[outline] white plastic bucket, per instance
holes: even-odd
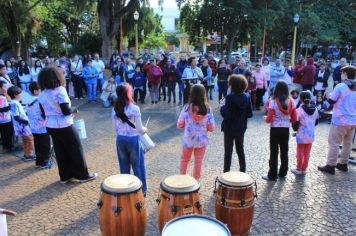
[[[73,126],[77,131],[79,135],[79,138],[82,139],[86,139],[87,137],[86,132],[85,123],[83,119],[78,119],[80,120],[75,120]]]

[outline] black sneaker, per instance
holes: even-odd
[[[336,166],[337,169],[341,171],[347,172],[348,171],[348,167],[347,164],[344,164],[338,163]]]
[[[98,174],[96,173],[92,173],[94,174],[90,174],[86,179],[80,180],[78,181],[81,183],[89,182],[90,181],[95,180],[98,176]]]
[[[41,169],[50,169],[52,167],[52,163],[49,162],[40,166]]]
[[[24,156],[23,160],[27,162],[36,160],[36,157],[34,156]]]
[[[332,166],[327,165],[323,166],[318,166],[318,170],[324,172],[334,175],[335,173],[335,166]]]

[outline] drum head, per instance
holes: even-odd
[[[207,216],[199,215],[187,215],[180,217],[176,218],[168,222],[163,229],[162,236],[198,236],[202,235],[207,236],[231,236],[230,232],[224,224],[217,220],[213,218]]]
[[[252,184],[253,183],[253,179],[248,174],[241,172],[224,172],[219,178],[219,182],[226,185],[239,187],[248,186]]]
[[[105,192],[113,193],[115,194],[128,193],[136,191],[140,189],[142,185],[142,183],[136,176],[127,174],[117,174],[106,178],[102,184],[102,190]]]
[[[174,175],[168,177],[163,180],[161,184],[161,188],[166,191],[172,193],[186,193],[198,191],[200,187],[200,185],[195,179],[195,178],[189,175]]]

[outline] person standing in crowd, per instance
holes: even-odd
[[[119,57],[118,57],[113,65],[112,74],[114,77],[115,82],[117,85],[123,82],[124,82],[124,76],[125,70],[123,62],[122,64],[122,59]]]
[[[210,52],[208,55],[208,63],[210,68],[212,72],[211,78],[214,80],[215,80],[217,72],[218,65],[217,64],[216,60],[214,58],[213,54]],[[209,87],[208,85],[209,91],[209,99],[212,100],[213,100],[213,92],[216,81],[213,82],[215,83],[210,83]]]
[[[299,59],[297,64],[294,69],[295,73],[293,77],[293,85],[298,92],[304,91],[303,90],[303,88],[301,84],[302,79],[303,75],[302,71],[305,65],[305,62],[303,58]]]
[[[163,75],[163,73],[159,66],[158,67],[153,59],[151,59],[148,68],[146,69],[148,72],[148,86],[150,91],[151,101],[152,104],[156,104],[158,103],[159,95],[159,89],[161,81],[161,79]]]
[[[136,65],[134,74],[131,79],[130,84],[132,84],[134,92],[134,101],[137,103],[139,96],[139,101],[142,103],[144,103],[144,96],[143,98],[144,91],[144,87],[146,84],[146,79],[141,71],[141,69],[139,65]]]
[[[66,81],[66,86],[67,94],[69,91],[70,75],[70,62],[66,56],[66,53],[65,52],[61,53],[58,63],[60,64],[58,66],[62,68]]]
[[[326,166],[318,166],[318,170],[335,175],[335,167],[341,171],[348,171],[348,167],[347,163],[351,153],[352,139],[354,138],[356,126],[356,76],[356,67],[352,66],[345,66],[341,68],[341,78],[343,82],[337,84],[329,97],[328,102],[333,105],[333,112],[331,125],[329,133],[328,142],[329,147]],[[339,157],[339,147],[342,143],[342,150]]]
[[[262,64],[261,71],[265,74],[267,81],[267,85],[266,89],[268,88],[270,81],[270,69],[271,69],[268,58],[266,57],[265,56],[262,60]]]
[[[115,49],[110,58],[110,63],[109,61],[110,65],[110,69],[113,70],[113,66],[117,58],[121,56],[120,55],[118,49]]]
[[[164,54],[162,52],[158,52],[160,53],[156,54],[156,61],[157,67],[158,65],[163,73],[164,69],[164,68],[168,60],[168,57]],[[158,101],[162,100],[161,99],[161,95],[163,95],[163,101],[166,101],[166,89],[167,85],[166,80],[164,76],[162,76],[159,89],[159,94]]]
[[[131,84],[133,76],[135,72],[135,65],[133,64],[132,63],[130,59],[128,57],[124,66],[125,70],[125,78],[126,82],[130,83],[133,87],[133,85]]]
[[[18,82],[18,75],[17,68],[14,66],[12,64],[10,60],[6,60],[5,63],[7,74],[8,75],[10,79],[12,84],[17,84]]]
[[[116,86],[117,86],[113,77],[111,76],[108,80],[104,82],[103,88],[103,92],[101,94],[100,98],[103,102],[103,107],[108,108],[116,101]]]
[[[328,86],[328,80],[330,76],[330,72],[328,68],[326,68],[326,64],[323,62],[321,63],[320,64],[319,69],[316,71],[314,81],[315,79],[314,94],[315,95],[320,92],[322,95],[323,97]]]
[[[96,102],[97,92],[97,83],[99,74],[95,67],[92,66],[92,60],[89,60],[87,65],[84,67],[83,71],[83,75],[87,89],[87,93],[88,101],[89,103],[94,102]]]
[[[13,125],[11,117],[11,108],[6,96],[7,92],[3,82],[1,80],[0,83],[0,133],[2,142],[3,150],[6,151],[10,152],[14,150],[13,143]]]
[[[278,176],[283,178],[287,175],[288,169],[288,156],[289,130],[290,124],[297,121],[297,113],[292,100],[289,97],[288,85],[283,81],[278,81],[274,89],[273,94],[269,102],[268,109],[268,113],[265,119],[266,123],[271,123],[270,134],[270,151],[269,170],[267,176],[261,177],[265,180],[270,181],[276,181]],[[278,158],[279,148],[280,150],[280,157],[281,163],[278,175],[277,174],[278,162]],[[273,82],[272,78],[270,82]]]
[[[262,66],[259,62],[255,65],[255,69],[252,73],[252,77],[255,79],[256,83],[256,110],[260,110],[260,106],[262,105],[263,107],[263,97],[268,87],[266,74],[262,71]]]
[[[290,92],[292,89],[292,79],[295,73],[294,69],[291,66],[290,60],[288,59],[286,59],[284,64],[285,70],[283,81],[284,80],[287,84]]]
[[[94,56],[94,60],[92,61],[92,65],[96,70],[98,72],[97,81],[97,88],[101,93],[102,91],[102,85],[104,84],[105,78],[104,74],[105,70],[105,65],[103,61],[100,58],[98,53],[95,53]]]
[[[140,68],[141,73],[143,74],[145,80],[145,84],[143,86],[142,103],[145,104],[145,100],[147,93],[147,71],[144,69],[145,65],[143,62],[142,58],[139,58],[136,63],[136,66],[139,66]]]
[[[297,132],[292,135],[296,137],[297,149],[296,153],[297,163],[296,168],[292,169],[291,168],[291,172],[297,175],[305,174],[308,166],[312,144],[314,141],[315,131],[315,127],[318,122],[318,111],[315,106],[311,104],[312,95],[310,91],[304,91],[300,93],[300,100],[302,104],[296,111],[298,115],[298,120],[292,124],[293,130]]]
[[[40,60],[36,60],[34,65],[31,69],[31,79],[32,77],[31,81],[33,82],[37,82],[38,78],[38,75],[42,68],[41,62]]]
[[[177,128],[184,129],[183,142],[183,149],[180,164],[180,174],[186,174],[189,162],[190,162],[193,152],[195,159],[194,163],[193,176],[199,182],[201,175],[202,163],[205,157],[206,147],[208,144],[208,137],[207,132],[211,132],[215,130],[215,123],[212,109],[210,107],[205,92],[205,88],[200,83],[192,86],[188,105],[184,106],[179,116],[177,123]]]
[[[245,59],[240,59],[240,61],[237,67],[234,69],[233,74],[240,74],[244,75],[247,80],[249,81],[249,79],[252,75],[251,71],[248,69],[247,64]]]
[[[341,75],[342,74],[341,69],[345,66],[347,65],[347,59],[343,57],[343,58],[340,59],[339,64],[335,69],[333,73],[334,88],[337,84],[338,84],[342,82]]]
[[[283,80],[284,79],[285,69],[281,64],[281,61],[278,57],[275,61],[275,65],[271,67],[270,73],[270,77],[269,92],[274,88],[279,80]]]
[[[206,93],[209,99],[209,96],[211,101],[212,99],[213,86],[211,89],[212,71],[208,63],[208,60],[206,59],[202,59],[202,64],[200,68],[201,68],[203,75],[202,83],[206,90]],[[209,95],[210,92],[210,97]]]
[[[200,82],[203,78],[203,74],[201,70],[197,65],[198,64],[197,59],[196,57],[190,57],[188,60],[188,64],[189,66],[183,71],[182,78],[184,85],[184,91],[183,102],[184,104],[188,102],[190,95],[190,91],[192,84],[198,83],[199,80]]]
[[[71,63],[71,79],[73,83],[75,99],[83,99],[83,80],[82,76],[83,68],[82,61],[80,60],[78,55],[75,55],[72,62]]]
[[[31,73],[30,69],[27,64],[23,59],[20,63],[20,67],[18,68],[18,72],[19,80],[22,91],[30,92],[29,91],[29,85],[31,82]]]
[[[36,82],[32,82],[29,87],[32,97],[32,101],[27,107],[26,112],[28,116],[29,120],[29,125],[34,138],[34,145],[36,157],[36,166],[45,169],[51,167],[51,163],[49,162],[50,156],[51,142],[49,134],[47,132],[45,124],[45,120],[42,115],[38,99],[38,97],[40,90]]]
[[[120,84],[116,89],[117,99],[112,114],[112,120],[116,136],[116,145],[119,164],[121,174],[130,174],[131,167],[135,175],[142,181],[142,189],[145,196],[147,191],[146,172],[144,151],[140,142],[140,134],[143,134],[147,132],[147,128],[142,125],[140,108],[134,104],[132,87],[128,84]]]
[[[308,90],[312,92],[314,83],[314,77],[316,72],[316,68],[314,64],[314,60],[312,57],[308,57],[310,58],[307,58],[307,65],[303,67],[302,72],[302,78],[301,83],[303,90],[304,91]]]
[[[168,87],[168,92],[167,94],[168,98],[168,102],[166,103],[170,103],[171,101],[171,96],[173,100],[173,103],[176,103],[176,95],[175,91],[176,85],[176,69],[174,65],[172,64],[171,60],[167,60],[167,63],[164,68],[164,76],[166,79]]]
[[[6,90],[11,87],[13,86],[13,84],[10,77],[8,76],[6,66],[0,64],[0,82],[4,83],[3,84],[3,88]]]
[[[38,99],[40,104],[40,108],[43,116],[45,116],[45,122],[47,131],[51,137],[53,142],[53,146],[56,156],[60,179],[60,183],[65,184],[75,179],[82,183],[96,179],[98,175],[97,173],[89,174],[84,156],[82,145],[80,141],[79,136],[76,130],[73,126],[73,114],[77,114],[77,110],[71,108],[71,102],[65,89],[65,78],[62,72],[57,67],[46,67],[39,73],[38,82],[41,92]]]
[[[247,127],[247,119],[253,117],[251,98],[249,94],[245,93],[245,91],[247,88],[247,82],[246,78],[242,75],[237,75],[233,74],[229,80],[229,85],[231,89],[231,94],[227,95],[226,99],[220,105],[220,112],[223,118],[221,129],[224,133],[224,167],[223,172],[228,172],[230,171],[232,155],[234,143],[235,143],[235,147],[239,160],[240,172],[246,172],[246,166],[244,150],[244,135],[246,131]]]
[[[176,67],[177,79],[178,86],[179,90],[179,94],[178,95],[179,101],[178,105],[182,105],[183,104],[183,100],[184,84],[182,80],[182,75],[185,69],[188,65],[187,56],[185,53],[182,53],[180,57],[180,61],[178,62]]]
[[[34,142],[30,127],[29,126],[29,119],[22,106],[20,103],[21,97],[22,92],[20,88],[16,86],[13,86],[8,89],[7,93],[11,99],[10,103],[12,120],[13,120],[13,125],[15,136],[18,136],[22,137],[22,142],[24,154],[24,161],[30,161],[35,160],[34,151]]]
[[[216,71],[217,75],[217,80],[219,92],[218,95],[219,102],[224,96],[224,99],[227,95],[228,85],[228,79],[231,74],[231,70],[230,69],[226,63],[225,59],[221,59],[218,64],[218,67]]]
[[[143,64],[145,64],[149,63],[152,58],[152,55],[150,54],[150,50],[149,48],[145,48],[144,51],[144,53],[141,57],[141,58],[143,62]]]

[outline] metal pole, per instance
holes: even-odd
[[[293,45],[292,50],[291,65],[291,66],[295,66],[295,62],[296,46],[296,41],[297,29],[297,25],[295,25],[294,30]]]
[[[135,47],[136,45],[135,50],[135,54],[136,60],[139,56],[138,45],[138,24],[136,20],[135,27],[135,34],[136,32],[135,39],[135,45],[136,43]]]

